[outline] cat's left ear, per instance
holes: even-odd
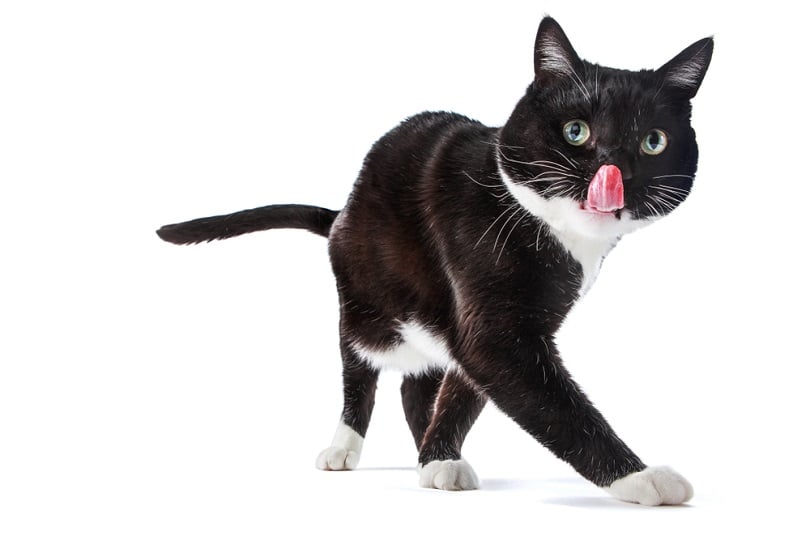
[[[702,82],[710,63],[713,51],[713,38],[709,37],[698,41],[688,47],[674,58],[656,71],[662,80],[662,86],[670,88],[690,99],[695,96]]]

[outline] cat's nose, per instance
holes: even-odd
[[[599,153],[597,162],[605,165],[610,164],[617,167],[621,173],[622,178],[625,183],[633,179],[633,167],[635,158],[632,153],[621,147],[613,147],[604,149]]]

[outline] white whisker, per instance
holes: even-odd
[[[652,177],[652,179],[671,178],[681,178],[694,179],[694,175],[672,174],[668,174],[670,175],[663,175]]]
[[[508,242],[509,238],[514,230],[522,221],[527,213],[524,209],[524,215],[522,215],[518,218],[513,226],[507,234],[501,249],[496,260],[496,264],[498,263]]]
[[[581,92],[588,103],[592,103],[592,99],[591,96],[582,80],[573,68],[568,64],[569,70],[565,72],[571,80],[578,88]]]
[[[533,166],[544,166],[548,168],[555,169],[559,169],[560,172],[569,171],[572,169],[562,164],[556,162],[544,160],[539,160],[531,162],[524,161],[513,158],[506,155],[501,150],[500,154],[501,158],[512,163]]]
[[[495,242],[493,246],[492,253],[494,253],[496,248],[500,237],[503,231],[508,224],[515,215],[524,210],[520,206],[504,221],[504,223],[499,231],[498,235],[496,237]]]
[[[514,208],[520,204],[516,203],[513,203],[502,212],[492,223],[484,232],[475,245],[473,249],[477,248],[487,234],[504,215]]]
[[[559,163],[551,161],[545,160],[536,160],[538,161],[529,162],[526,164],[541,166],[562,172],[573,170],[571,168]]]
[[[577,162],[571,158],[570,158],[563,153],[556,149],[551,149],[553,150],[565,159],[572,167],[577,168],[578,166]]]
[[[685,196],[689,194],[690,190],[673,186],[660,184],[650,185],[649,188],[673,193],[676,194],[681,194]]]
[[[539,178],[534,178],[528,181],[520,182],[521,185],[528,185],[538,183],[546,183],[566,180],[566,177],[558,176],[553,177]]]
[[[499,149],[501,148],[518,149],[523,149],[525,148],[521,146],[511,145],[506,145],[496,140],[496,141],[489,142],[491,141],[480,141],[487,145],[493,146]]]
[[[669,201],[675,204],[679,204],[683,202],[684,198],[671,193],[665,192],[660,192],[651,196],[661,198],[665,200]]]
[[[492,185],[484,184],[481,182],[474,179],[470,174],[465,171],[462,171],[463,174],[468,177],[471,181],[480,186],[486,188],[500,188],[502,189],[506,187],[503,185]]]

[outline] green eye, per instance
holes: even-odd
[[[641,151],[645,154],[653,156],[661,154],[666,149],[668,142],[668,138],[665,132],[659,129],[653,129],[645,136],[641,143]]]
[[[586,143],[590,136],[590,129],[587,123],[582,120],[572,120],[563,125],[563,135],[567,143],[576,146],[580,146]]]

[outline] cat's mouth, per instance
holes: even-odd
[[[623,208],[620,208],[612,210],[601,210],[597,208],[592,206],[586,201],[580,201],[580,209],[591,214],[602,216],[612,216],[617,219],[621,219],[621,215]]]

